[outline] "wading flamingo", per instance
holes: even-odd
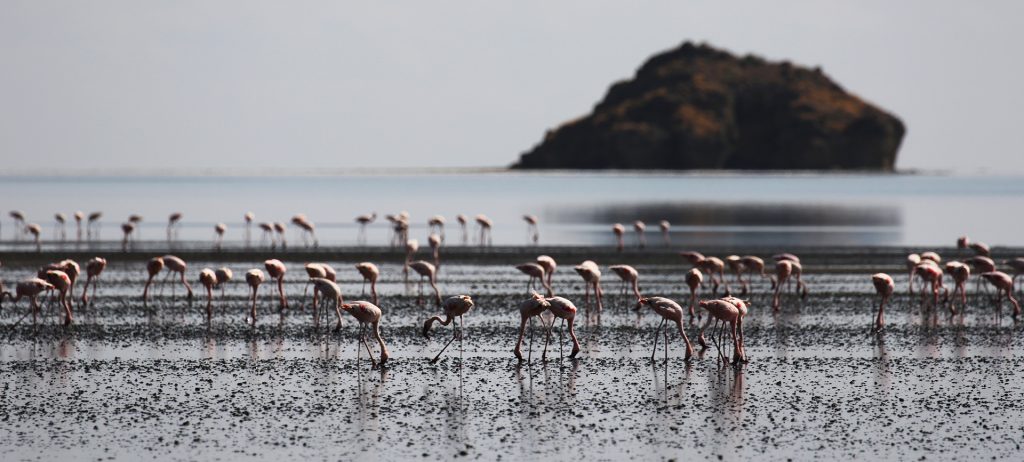
[[[692,318],[695,314],[695,308],[697,304],[697,291],[702,283],[703,277],[701,271],[697,268],[692,268],[685,274],[685,282],[689,289],[691,294],[691,300],[689,308],[689,316]],[[699,320],[700,318],[699,313],[696,313]]]
[[[380,274],[378,267],[374,264],[370,262],[361,262],[354,266],[363,278],[363,282],[362,293],[365,294],[366,281],[370,282],[372,299],[374,304],[378,304],[378,295],[375,286]]]
[[[433,323],[438,322],[442,325],[446,326],[450,324],[457,318],[459,319],[459,325],[457,330],[455,325],[452,326],[453,334],[451,338],[440,351],[430,362],[435,364],[450,344],[458,337],[460,340],[460,349],[463,335],[464,325],[464,316],[475,304],[469,295],[460,295],[447,298],[442,305],[443,308],[444,320],[439,314],[429,318],[424,322],[422,333],[424,337],[429,337],[430,330]]]
[[[383,365],[390,356],[383,338],[381,337],[379,325],[382,313],[380,308],[370,302],[364,301],[356,301],[351,303],[341,305],[341,309],[352,315],[360,323],[360,340],[370,356],[371,362],[376,365],[371,351],[366,340],[365,330],[368,325],[379,344],[381,350],[380,355],[380,364]]]
[[[335,282],[327,279],[318,277],[311,280],[314,286],[314,300],[322,294],[323,300],[322,306],[318,309],[315,304],[313,308],[314,326],[319,329],[321,313],[327,310],[328,306],[333,304],[337,319],[334,331],[340,330],[342,324],[340,308],[344,301],[341,289]]]
[[[107,265],[107,260],[100,257],[95,257],[86,262],[86,274],[87,278],[83,286],[81,301],[83,306],[88,306],[90,303],[88,296],[88,292],[90,285],[92,285],[93,293],[93,298],[95,298],[99,277]]]
[[[288,268],[279,259],[270,259],[263,262],[270,278],[276,280],[277,282],[279,292],[280,302],[279,312],[283,312],[283,310],[288,308],[288,304],[283,287],[283,280]]]
[[[135,225],[130,222],[126,222],[121,224],[121,228],[123,233],[122,243],[122,252],[127,252],[129,244],[132,240],[131,237],[135,229]]]
[[[128,222],[133,224],[135,227],[135,231],[133,235],[133,240],[141,240],[141,222],[143,221],[143,217],[137,214],[133,214],[128,217]]]
[[[955,302],[958,293],[960,294],[961,306],[964,311],[966,308],[966,285],[971,273],[970,267],[960,262],[954,261],[946,263],[945,268],[947,273],[953,279],[954,287],[953,293],[949,301],[949,306],[951,314],[956,314],[955,306]]]
[[[1004,261],[1004,264],[1012,270],[1013,274],[1013,280],[1015,287],[1017,278],[1024,274],[1024,258],[1018,257],[1009,260]]]
[[[436,282],[436,269],[431,263],[421,260],[410,262],[409,267],[421,276],[418,285],[418,291],[417,304],[424,305],[423,294],[423,278],[427,278],[430,285],[433,289],[435,293],[435,304],[440,307],[441,303],[441,297]]]
[[[534,245],[538,245],[539,239],[539,235],[538,218],[534,215],[524,215],[523,218],[527,225],[527,242]]]
[[[521,318],[521,322],[517,341],[513,352],[517,359],[521,362],[523,361],[523,356],[521,352],[521,346],[524,336],[527,322],[531,322],[531,332],[528,359],[532,354],[532,340],[533,336],[532,319],[535,317],[539,317],[542,313],[550,308],[551,303],[539,294],[535,293],[531,297],[519,305],[519,311]]]
[[[258,287],[265,281],[263,272],[259,269],[250,269],[245,276],[246,282],[251,288],[251,294],[252,301],[250,313],[250,321],[254,326],[257,318],[256,309]]]
[[[793,268],[792,264],[793,262],[789,260],[778,260],[776,263],[776,272],[775,277],[772,281],[773,296],[772,301],[772,306],[775,311],[778,311],[781,303],[780,293],[783,285],[788,281],[792,274]]]
[[[147,281],[144,287],[143,298],[144,304],[148,302],[148,290],[155,276],[161,272],[165,265],[162,257],[154,257],[147,262],[146,268],[148,275]]]
[[[224,235],[227,229],[227,225],[223,223],[217,223],[214,227],[215,236],[214,239],[214,249],[219,251],[222,247],[224,238]]]
[[[245,230],[244,239],[246,248],[249,248],[251,244],[251,230],[252,226],[255,216],[253,212],[246,212],[243,217],[245,224]]]
[[[905,264],[907,269],[909,273],[908,278],[908,293],[913,296],[914,290],[914,284],[913,286],[916,271],[916,267],[921,263],[921,259],[920,254],[912,253],[907,256]]]
[[[287,248],[286,233],[286,225],[281,222],[274,222],[273,225],[273,229],[276,233],[281,246],[283,250]]]
[[[957,243],[957,249],[971,249],[977,255],[989,257],[991,256],[991,252],[989,246],[981,242],[973,242],[965,235],[958,238]]]
[[[714,319],[716,321],[716,325],[720,322],[723,326],[728,326],[734,345],[733,361],[737,362],[745,360],[742,356],[743,348],[739,341],[738,332],[738,324],[741,318],[740,313],[740,309],[734,304],[722,299],[716,300],[701,300],[698,305],[708,311],[709,317],[704,327]],[[712,334],[712,338],[714,339],[719,358],[724,362],[728,362],[726,355],[722,352],[721,341],[723,334],[720,329],[718,335]],[[703,335],[704,328],[702,328],[699,340],[703,348],[707,348]]]
[[[475,221],[477,222],[480,232],[480,240],[479,242],[480,246],[492,246],[492,230],[493,222],[486,215],[480,214],[475,217]]]
[[[645,248],[646,244],[645,234],[646,226],[643,221],[638,220],[634,222],[633,226],[637,236],[637,242],[638,248]]]
[[[359,224],[359,231],[357,235],[357,243],[361,245],[365,245],[367,240],[366,235],[366,227],[375,221],[377,217],[377,212],[373,212],[370,214],[366,214],[355,217],[355,221]]]
[[[623,225],[619,223],[615,223],[612,227],[612,231],[615,237],[616,241],[616,248],[619,252],[623,251],[624,247],[624,237],[625,229]]]
[[[80,242],[82,239],[82,222],[85,217],[84,212],[80,211],[76,211],[73,215],[76,222],[76,242]]]
[[[892,295],[895,288],[895,284],[893,280],[888,274],[882,273],[877,273],[872,276],[872,282],[878,294],[881,298],[876,318],[874,330],[879,331],[883,329],[885,324],[884,317],[884,312],[885,304]]]
[[[689,361],[693,354],[693,348],[685,331],[682,325],[683,310],[681,306],[673,300],[663,297],[647,297],[638,299],[635,310],[639,311],[644,306],[648,306],[657,314],[662,317],[662,321],[656,329],[654,337],[654,344],[651,357],[653,363],[657,349],[658,335],[664,331],[665,351],[665,359],[668,360],[668,330],[663,329],[667,321],[671,321],[676,324],[679,332],[684,341],[686,348],[684,360]]]
[[[931,291],[933,295],[933,306],[938,306],[938,295],[941,288],[945,293],[943,298],[948,297],[948,290],[943,284],[943,271],[933,260],[931,263],[923,262],[916,267],[915,274],[931,286]],[[922,291],[922,297],[927,295]]]
[[[433,215],[428,221],[428,229],[430,233],[437,233],[441,242],[444,242],[445,236],[445,231],[444,229],[446,221],[444,217],[440,215]]]
[[[65,314],[65,318],[64,325],[67,326],[71,324],[73,315],[70,301],[68,295],[72,285],[71,279],[64,271],[58,270],[50,270],[45,272],[45,279],[58,293],[58,302],[63,309]]]
[[[557,262],[552,257],[545,255],[541,255],[536,258],[536,262],[544,268],[548,287],[551,292],[548,296],[553,296],[552,280],[554,272],[557,268]]]
[[[38,297],[43,291],[54,290],[54,286],[45,280],[38,278],[32,278],[16,283],[15,292],[13,296],[8,292],[3,292],[0,295],[0,301],[5,297],[10,298],[16,305],[21,298],[28,298],[30,302],[30,306],[33,319],[33,324],[36,324],[40,308]]]
[[[258,225],[262,232],[260,241],[260,245],[263,245],[263,243],[268,241],[271,249],[276,248],[276,238],[274,234],[274,228],[272,223],[262,222]]]
[[[468,223],[468,217],[462,214],[459,214],[455,217],[460,225],[462,233],[462,242],[463,246],[468,245],[468,240],[469,238],[467,225]]]
[[[435,234],[430,234],[428,237],[428,243],[432,251],[433,262],[438,272],[440,268],[440,248],[442,239],[439,235]]]
[[[35,223],[29,223],[25,228],[25,232],[32,235],[34,243],[36,247],[36,252],[41,252],[41,226]]]
[[[9,212],[10,216],[14,222],[14,240],[20,240],[21,235],[24,231],[26,224],[25,216],[23,212],[18,210],[14,210]]]
[[[66,241],[66,216],[62,213],[56,213],[54,216],[55,220],[54,235],[54,240],[58,240],[62,242]]]
[[[561,318],[563,327],[568,322],[568,332],[573,344],[569,358],[575,358],[581,349],[580,344],[574,330],[574,325],[577,309],[571,301],[562,297],[550,297],[545,300],[549,303],[548,311],[554,316],[547,328],[547,335],[545,335],[545,345],[542,354],[542,360],[546,360],[546,354],[548,342],[551,336],[550,332],[554,322],[554,318]],[[561,355],[563,339],[560,326],[559,333],[559,350]]]
[[[756,256],[747,255],[740,258],[743,266],[743,273],[749,275],[746,280],[741,279],[742,288],[741,289],[741,294],[744,295],[750,292],[751,277],[754,275],[759,275],[765,279],[771,280],[770,276],[765,273],[765,264],[764,260]]]
[[[212,318],[212,306],[213,288],[217,282],[216,274],[211,268],[205,268],[200,271],[198,280],[200,283],[206,290],[208,298],[208,302],[206,307],[207,315],[207,323],[210,323]]]
[[[638,287],[638,271],[633,267],[629,265],[613,265],[608,268],[612,271],[622,280],[623,284],[620,294],[625,294],[627,284],[631,287],[634,294],[638,300],[643,298]]]
[[[172,245],[176,239],[177,240],[179,234],[180,222],[183,216],[181,212],[174,212],[169,215],[167,229],[166,228],[167,238],[167,242]]]
[[[527,293],[531,293],[531,288],[535,288],[535,281],[539,281],[549,296],[551,296],[552,291],[545,278],[546,273],[544,268],[541,264],[533,262],[529,262],[523,264],[517,265],[516,269],[529,276],[527,287]]]
[[[187,267],[186,263],[181,258],[171,255],[164,255],[163,260],[164,264],[170,272],[176,272],[180,274],[180,279],[187,291],[187,297],[190,302],[194,296],[191,285],[188,282],[185,275]]]
[[[666,220],[661,220],[659,225],[663,239],[664,246],[671,246],[670,228],[671,226],[670,222]]]
[[[1021,311],[1019,302],[1013,297],[1013,286],[1012,279],[1005,273],[998,271],[994,271],[981,274],[982,277],[997,289],[997,298],[995,302],[998,310],[1001,310],[1002,300],[1003,293],[1014,306],[1013,316],[1015,319],[1020,315]]]
[[[603,293],[600,284],[601,273],[597,264],[590,260],[586,260],[573,269],[583,278],[585,285],[585,298],[586,320],[590,319],[589,313],[590,305],[590,288],[593,287],[597,307],[598,319],[603,311]]]

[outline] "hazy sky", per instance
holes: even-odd
[[[86,1],[2,0],[0,4],[0,158],[6,172],[75,171],[86,169],[206,170],[339,169],[358,167],[450,167],[507,165],[540,140],[546,129],[588,112],[613,81],[628,77],[651,55],[690,39],[729,49],[812,66],[819,65],[845,88],[901,116],[909,129],[897,162],[900,169],[956,169],[1024,172],[1020,110],[1024,109],[1024,2],[856,1],[536,1],[495,2],[461,1],[286,2],[282,1]]]

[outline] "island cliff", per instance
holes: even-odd
[[[783,62],[770,62],[755,56],[738,57],[710,46],[687,43],[649,59],[631,80],[615,83],[590,114],[548,131],[543,140],[511,167],[522,169],[642,169],[863,170],[892,171],[905,128],[897,117],[845,91],[818,68],[810,69]]]

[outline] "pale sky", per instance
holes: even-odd
[[[613,81],[630,77],[650,55],[693,39],[738,52],[818,66],[850,91],[899,115],[909,128],[896,165],[901,169],[954,170],[973,172],[1024,172],[1020,110],[1024,107],[1024,2],[860,1],[533,1],[497,2],[465,1],[95,1],[1,0],[0,7],[0,160],[4,172],[169,171],[247,172],[392,167],[483,167],[508,165],[540,140],[546,129],[589,112]]]

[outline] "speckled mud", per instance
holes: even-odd
[[[279,315],[268,284],[261,289],[259,325],[245,324],[247,286],[234,280],[214,302],[215,316],[210,326],[204,321],[205,294],[188,305],[180,288],[157,288],[157,297],[145,308],[139,298],[145,275],[142,262],[111,259],[94,306],[76,311],[76,324],[68,330],[58,325],[55,308],[35,326],[27,322],[11,327],[28,309],[4,304],[0,323],[0,460],[108,459],[219,460],[453,459],[716,459],[1018,459],[1024,436],[1024,358],[1020,353],[1022,333],[1004,305],[1001,317],[984,297],[973,295],[966,314],[952,318],[902,294],[894,299],[883,334],[870,333],[876,302],[869,276],[875,270],[890,270],[901,293],[906,291],[901,250],[874,249],[858,255],[825,258],[805,251],[806,278],[813,292],[805,301],[789,295],[778,314],[768,308],[767,283],[758,282],[745,332],[750,363],[736,367],[718,363],[713,348],[685,363],[681,340],[673,333],[667,362],[660,343],[653,364],[650,359],[655,320],[651,313],[635,314],[611,273],[605,274],[606,306],[600,322],[577,326],[583,350],[575,361],[560,355],[557,329],[546,362],[540,359],[544,339],[538,326],[529,363],[518,364],[512,354],[518,320],[515,305],[525,297],[525,277],[508,264],[519,255],[464,257],[443,266],[440,281],[443,294],[472,294],[478,305],[466,318],[466,336],[452,345],[437,365],[428,362],[451,335],[450,327],[440,327],[429,341],[418,334],[424,319],[436,310],[415,306],[415,295],[405,295],[399,264],[382,264],[383,334],[393,355],[387,366],[374,368],[356,343],[357,325],[348,317],[340,333],[313,328],[309,309]],[[643,293],[683,299],[681,282],[684,265],[670,258],[634,256],[623,259],[639,268]],[[581,282],[571,269],[573,257],[565,256],[554,281],[556,291],[583,306]],[[359,299],[360,281],[345,254],[325,259],[337,267],[346,299]],[[302,259],[290,260],[286,289],[294,306],[303,298]],[[7,260],[0,274],[8,284],[29,274],[37,263]],[[203,266],[219,267],[228,262],[189,260],[191,281]],[[239,274],[262,260],[242,258],[227,263]],[[605,253],[599,261],[603,268],[619,261]],[[569,354],[567,337],[560,353]]]

